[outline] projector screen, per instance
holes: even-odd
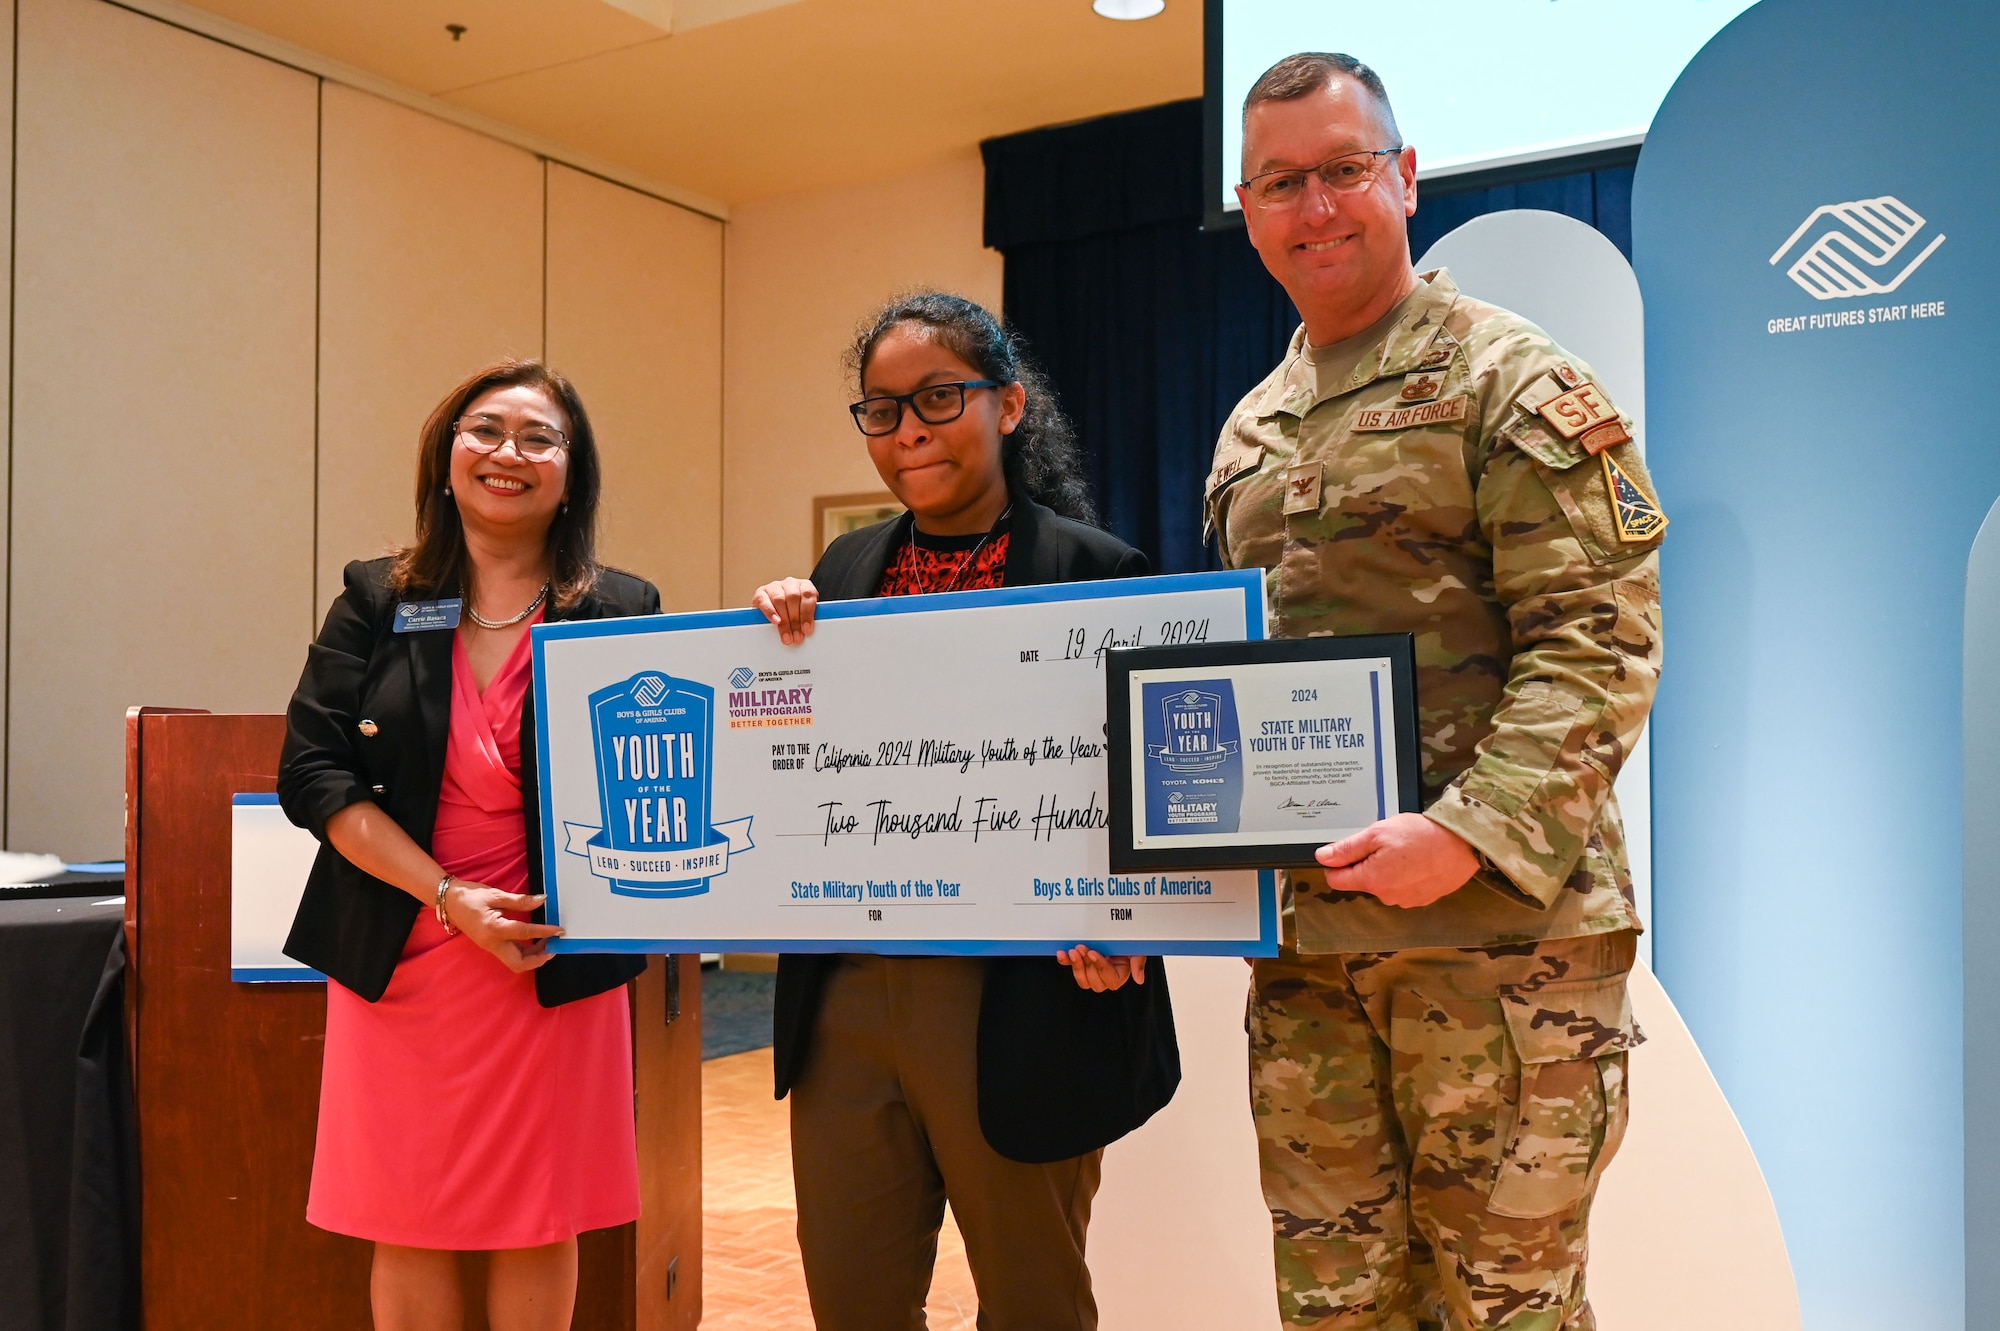
[[[1253,81],[1277,60],[1299,51],[1343,52],[1373,67],[1386,83],[1404,143],[1415,147],[1422,179],[1639,143],[1667,91],[1697,50],[1755,0],[1304,0],[1207,0],[1205,27],[1212,215],[1238,209],[1232,186],[1241,178],[1241,104]]]

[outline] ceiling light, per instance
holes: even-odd
[[[1093,0],[1092,8],[1099,16],[1116,20],[1140,20],[1158,15],[1165,7],[1165,0]]]

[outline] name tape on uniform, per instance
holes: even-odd
[[[1463,395],[1410,407],[1387,409],[1364,409],[1358,412],[1351,428],[1356,431],[1379,431],[1398,430],[1418,426],[1462,421],[1466,415],[1469,399]]]
[[[1245,452],[1240,453],[1225,462],[1219,462],[1214,469],[1210,483],[1210,488],[1217,486],[1244,470],[1261,462],[1264,449],[1261,444]]]
[[[1537,412],[1565,439],[1573,439],[1590,428],[1617,419],[1617,412],[1604,398],[1594,383],[1587,382],[1578,387],[1551,399],[1540,406]]]

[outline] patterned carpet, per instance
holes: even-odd
[[[702,1010],[703,1060],[712,1060],[772,1045],[772,1020],[775,973],[725,970],[710,966],[702,969]]]

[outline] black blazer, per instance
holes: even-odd
[[[1067,1159],[1099,1148],[1137,1128],[1172,1098],[1181,1074],[1165,968],[1159,957],[1148,962],[1146,982],[1103,994],[1083,990],[1052,956],[993,957],[987,964],[977,1035],[978,1099],[981,1129],[990,1145],[1003,1156],[1030,1164]],[[1033,502],[1015,503],[1003,584],[1020,586],[1142,575],[1149,571],[1145,556],[1101,530],[1064,518]],[[785,1097],[806,1066],[824,984],[843,958],[835,954],[785,954],[779,959],[774,1020],[775,1095]],[[840,537],[830,546],[811,575],[822,600],[873,598],[891,558],[908,536],[913,519],[908,515]]]
[[[392,617],[399,599],[390,588],[390,558],[347,564],[344,591],[330,609],[289,706],[277,792],[287,816],[322,842],[284,949],[285,954],[328,975],[373,1003],[385,992],[422,904],[409,894],[358,869],[326,842],[326,823],[334,813],[360,800],[373,800],[422,847],[429,848],[435,825],[450,723],[453,631],[392,632]],[[645,957],[562,953],[535,971],[538,1001],[547,1008],[616,988],[644,970]],[[549,622],[659,613],[660,597],[652,583],[608,569],[592,591],[566,610],[551,606],[544,614]],[[521,746],[530,888],[541,881],[541,843],[532,691],[523,708]],[[375,735],[364,737],[358,726],[363,719],[374,722]]]

